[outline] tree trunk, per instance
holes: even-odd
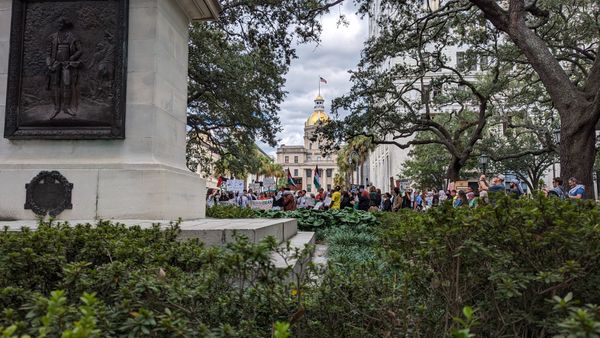
[[[458,157],[453,156],[450,161],[447,171],[447,177],[451,182],[455,182],[459,180],[460,180],[460,170],[462,169],[463,165]]]
[[[568,191],[568,178],[575,177],[579,184],[585,185],[585,198],[594,199],[593,175],[592,174],[595,157],[595,129],[596,121],[589,118],[589,116],[594,114],[589,113],[579,114],[574,113],[568,114],[561,114],[560,151],[560,175],[564,182],[566,188]],[[588,115],[587,119],[581,118]]]

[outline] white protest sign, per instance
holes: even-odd
[[[241,180],[231,179],[227,181],[227,189],[228,191],[242,193],[244,189],[244,181]]]
[[[260,184],[256,183],[251,183],[248,188],[250,189],[254,192],[259,192],[260,188]]]
[[[273,200],[271,199],[267,199],[269,200],[251,200],[250,202],[250,206],[252,209],[267,210],[271,210],[273,207]]]
[[[263,186],[265,190],[269,190],[273,191],[276,190],[276,183],[275,178],[269,177],[265,177],[263,181]]]

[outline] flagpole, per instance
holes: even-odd
[[[319,81],[318,90],[318,94],[320,97],[320,90],[321,78],[319,74],[319,79],[318,83]]]

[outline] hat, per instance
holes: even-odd
[[[496,175],[497,178],[503,181],[505,180],[505,179],[504,175],[500,174]]]

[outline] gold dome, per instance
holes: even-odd
[[[324,98],[320,95],[318,95],[315,99],[315,101],[324,101]]]
[[[308,127],[309,126],[317,125],[319,122],[324,123],[329,121],[330,119],[328,115],[323,111],[314,111],[308,119],[306,123]]]

